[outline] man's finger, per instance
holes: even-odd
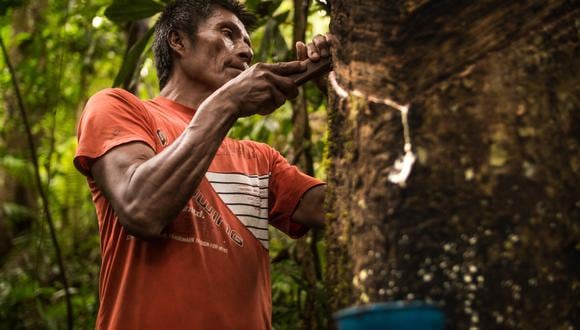
[[[271,64],[263,64],[263,67],[273,73],[284,76],[296,73],[304,72],[306,69],[306,64],[302,61],[293,61],[289,62],[283,62]]]
[[[276,86],[285,94],[286,98],[291,99],[292,99],[298,96],[299,91],[297,86],[291,78],[285,77],[279,77],[281,78],[277,80],[277,84]]]
[[[325,35],[326,40],[329,42],[332,47],[334,47],[338,46],[338,40],[334,35],[329,32],[328,31]]]
[[[287,77],[272,74],[267,76],[268,80],[273,84],[275,88],[284,94],[286,98],[295,98],[298,94],[298,88],[292,79]]]
[[[313,43],[309,43],[308,42],[307,47],[308,58],[315,62],[318,62],[320,58],[320,54],[318,50],[314,44]]]
[[[313,43],[316,48],[320,54],[321,57],[328,57],[329,55],[329,50],[330,44],[328,40],[323,36],[322,35],[318,35],[313,38]]]
[[[308,58],[307,49],[306,45],[303,42],[299,41],[296,44],[296,49],[297,59],[301,61],[302,61]]]
[[[271,90],[271,94],[274,102],[275,108],[277,108],[283,105],[285,102],[287,98],[276,86],[270,86]]]

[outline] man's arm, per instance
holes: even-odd
[[[308,190],[303,196],[291,217],[292,221],[310,227],[315,227],[319,228],[325,226],[324,204],[326,185],[318,185]]]
[[[158,236],[167,224],[176,217],[199,184],[216,151],[235,119],[234,113],[235,108],[223,102],[216,102],[203,110],[198,119],[193,122],[172,145],[157,155],[146,143],[136,142],[121,145],[111,150],[97,160],[92,167],[91,172],[97,184],[115,211],[121,223],[129,233],[138,237],[147,238]]]
[[[275,64],[259,64],[255,65],[227,83],[211,95],[200,105],[188,127],[172,145],[156,155],[150,147],[143,143],[137,142],[125,144],[112,149],[94,162],[91,172],[97,184],[115,211],[121,223],[129,233],[141,238],[152,238],[160,235],[163,230],[178,214],[197,188],[228,131],[239,117],[251,115],[256,113],[265,114],[270,113],[283,104],[288,97],[295,97],[298,93],[295,84],[286,75],[304,70],[303,64],[298,62]]]

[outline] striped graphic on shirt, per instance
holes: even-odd
[[[239,173],[229,173],[207,172],[206,177],[219,196],[230,209],[240,220],[245,226],[262,244],[267,250],[269,246],[268,223],[268,187],[270,174],[260,175],[250,175]]]

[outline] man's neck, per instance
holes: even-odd
[[[168,99],[191,108],[197,109],[202,102],[214,92],[206,87],[208,86],[199,86],[196,83],[193,87],[191,81],[187,81],[174,76],[167,83],[160,92],[160,95]]]

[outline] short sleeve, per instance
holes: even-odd
[[[90,167],[94,160],[100,157],[113,148],[122,144],[139,141],[147,144],[156,151],[156,144],[154,128],[154,120],[138,98],[132,94],[122,89],[105,89],[92,96],[87,103],[79,121],[77,128],[78,145],[74,160],[75,167],[84,175],[90,176]]]
[[[269,214],[270,224],[279,229],[291,237],[296,238],[305,234],[309,228],[291,220],[291,216],[294,212],[304,194],[310,189],[316,186],[323,184],[323,182],[315,178],[309,176],[301,172],[297,167],[292,165],[281,155],[275,150],[271,149],[272,154],[271,173],[269,188]]]

